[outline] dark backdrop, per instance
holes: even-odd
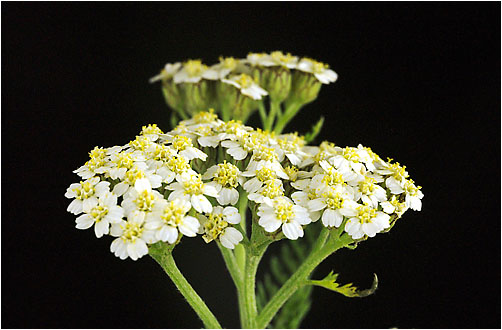
[[[375,295],[362,299],[349,299],[316,287],[314,291],[314,304],[302,327],[500,328],[500,3],[292,3],[106,3],[2,3],[2,327],[45,328],[156,328],[201,327],[201,323],[158,266],[148,256],[138,261],[121,261],[109,252],[110,238],[95,239],[93,232],[74,229],[74,216],[65,211],[69,201],[63,196],[68,185],[79,178],[71,172],[87,160],[87,152],[95,146],[111,146],[128,142],[148,122],[168,128],[168,113],[158,85],[148,85],[148,78],[157,73],[165,63],[196,57],[213,64],[220,55],[243,57],[250,51],[282,50],[328,62],[339,75],[339,81],[323,88],[317,101],[306,107],[288,128],[304,132],[323,114],[327,122],[317,142],[328,139],[342,146],[370,145],[381,157],[391,157],[408,166],[412,178],[424,188],[423,212],[409,211],[389,233],[364,242],[356,251],[344,250],[323,263],[316,275],[322,277],[332,268],[341,273],[340,280],[368,287],[372,273],[378,273],[381,285]],[[226,327],[238,327],[237,303],[229,275],[214,244],[206,246],[201,239],[185,239],[174,253],[180,268]]]

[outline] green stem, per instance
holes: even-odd
[[[270,111],[266,120],[265,124],[264,129],[270,131],[272,130],[275,119],[275,117],[279,114],[280,110],[280,102],[271,99],[270,104]]]
[[[240,267],[237,262],[236,257],[232,251],[224,247],[218,242],[218,246],[220,250],[233,281],[237,291],[239,310],[241,325],[247,323],[245,310],[244,306],[245,306],[244,294],[242,286],[243,284],[243,275]]]
[[[257,309],[256,300],[256,293],[255,289],[257,268],[262,257],[266,250],[266,247],[264,247],[254,253],[248,250],[246,254],[246,262],[243,285],[245,310],[246,320],[247,322],[243,324],[243,328],[251,329],[256,328]]]
[[[261,118],[262,126],[265,129],[267,121],[267,113],[265,108],[264,101],[262,101],[258,103],[258,107],[260,118]]]
[[[291,119],[295,116],[302,106],[303,104],[295,102],[290,104],[286,110],[285,110],[283,115],[279,118],[274,128],[274,132],[278,133],[276,134],[281,134],[286,125],[288,124]]]
[[[204,324],[205,328],[217,329],[221,329],[221,326],[214,315],[209,309],[205,303],[182,274],[176,265],[171,252],[172,252],[170,247],[166,247],[168,244],[162,243],[165,246],[157,249],[152,246],[150,250],[150,254],[164,270],[190,305],[192,307]]]
[[[352,240],[349,235],[345,235],[333,242],[329,242],[324,246],[317,250],[313,250],[309,256],[293,275],[287,280],[281,288],[272,298],[263,309],[256,321],[256,328],[266,328],[275,315],[287,300],[301,287],[306,284],[306,281],[311,272],[325,259],[330,255],[339,249],[349,244]]]

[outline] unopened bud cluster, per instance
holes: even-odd
[[[325,64],[306,57],[302,58],[278,51],[268,53],[249,53],[246,58],[221,57],[219,63],[209,66],[205,64],[200,60],[188,60],[183,63],[179,62],[166,64],[159,74],[149,80],[152,82],[161,81],[164,95],[169,106],[178,113],[181,118],[186,118],[195,114],[202,109],[214,108],[218,110],[224,120],[237,119],[246,122],[247,118],[257,109],[261,100],[268,95],[272,102],[288,104],[305,104],[314,100],[318,95],[321,85],[336,81],[338,75]]]
[[[107,235],[115,236],[110,249],[118,257],[136,259],[148,254],[148,245],[161,241],[174,245],[184,236],[194,237],[200,234],[205,242],[218,241],[226,248],[232,249],[243,240],[245,231],[240,227],[241,217],[236,205],[247,202],[253,214],[253,220],[263,228],[265,235],[293,240],[303,237],[305,225],[320,220],[326,228],[342,228],[355,240],[365,239],[390,229],[398,218],[408,209],[420,210],[423,194],[410,178],[405,167],[396,162],[383,160],[369,148],[361,146],[343,148],[326,141],[319,146],[308,146],[303,138],[294,133],[280,135],[246,126],[238,121],[221,121],[213,111],[198,113],[188,120],[182,121],[167,134],[155,125],[144,126],[140,134],[126,145],[107,148],[95,148],[89,153],[90,159],[75,171],[81,178],[80,183],[71,184],[64,196],[73,199],[67,210],[76,215],[76,228],[81,229],[93,228],[97,238]],[[182,75],[171,75],[178,81],[182,78],[195,80],[193,73],[183,66]],[[222,79],[232,79],[231,71],[218,71]],[[264,59],[249,57],[247,61],[255,60],[265,66]]]

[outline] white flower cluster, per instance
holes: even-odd
[[[253,74],[253,68],[259,67],[264,68],[271,68],[275,67],[300,71],[314,76],[317,80],[323,84],[328,84],[337,81],[337,74],[325,64],[306,57],[300,58],[289,53],[285,54],[280,51],[276,51],[269,53],[249,53],[246,58],[238,59],[231,57],[221,57],[219,63],[209,66],[202,63],[201,60],[189,60],[182,63],[180,62],[166,64],[159,74],[151,78],[149,82],[155,82],[161,80],[171,80],[176,84],[187,83],[196,84],[203,80],[216,81],[231,85],[238,89],[243,94],[255,100],[260,100],[264,96],[268,95],[267,90],[260,86],[256,78]]]
[[[189,120],[182,121],[174,130],[164,134],[156,125],[144,126],[140,134],[126,145],[107,148],[96,147],[89,153],[90,159],[75,172],[82,178],[81,182],[70,185],[65,196],[73,199],[67,210],[77,216],[75,228],[86,229],[93,226],[97,238],[108,234],[115,237],[110,250],[118,257],[136,259],[148,254],[148,245],[161,241],[176,245],[183,235],[191,237],[201,234],[206,243],[217,239],[225,248],[233,249],[243,238],[239,211],[235,206],[240,199],[249,198],[254,219],[267,233],[280,233],[293,240],[303,236],[303,226],[320,219],[325,227],[342,227],[355,239],[370,237],[389,228],[408,208],[420,211],[423,194],[409,177],[406,169],[398,163],[386,162],[368,148],[360,146],[342,148],[326,141],[317,147],[305,145],[304,139],[295,133],[278,135],[246,126],[237,121],[222,122],[213,112],[200,112]]]

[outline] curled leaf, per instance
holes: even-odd
[[[378,278],[376,274],[374,274],[374,279],[372,284],[370,288],[365,290],[360,290],[351,283],[346,284],[342,285],[336,282],[336,280],[339,274],[334,274],[332,270],[324,279],[320,280],[311,280],[307,281],[306,285],[315,285],[320,286],[339,293],[347,297],[365,297],[370,295],[374,293],[378,286]]]

